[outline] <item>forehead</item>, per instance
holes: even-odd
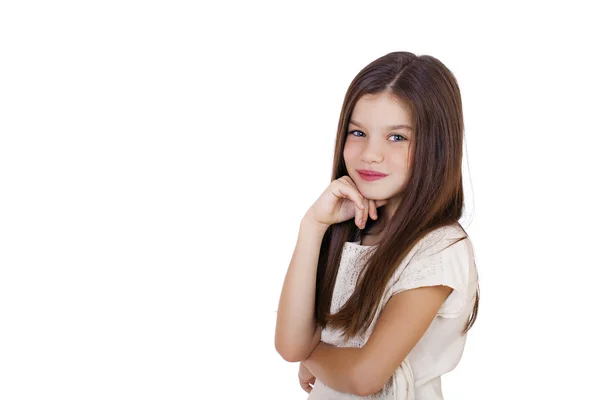
[[[385,126],[401,124],[411,125],[411,115],[410,108],[406,102],[391,94],[387,93],[380,93],[376,94],[370,94],[364,95],[359,99],[354,107],[351,115],[351,119],[361,123],[368,124],[375,126]]]

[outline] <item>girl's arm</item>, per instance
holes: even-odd
[[[307,359],[303,361],[307,369],[318,379],[331,388],[339,392],[359,395],[354,378],[362,348],[336,347],[321,341]]]
[[[277,316],[275,342],[276,351],[288,362],[298,362],[307,358],[320,341],[321,331],[317,326],[314,315],[317,267],[322,240],[327,229],[324,225],[314,222],[306,216],[302,220],[296,246],[284,282],[280,298]]]
[[[392,296],[382,311],[366,344],[361,348],[340,348],[321,342],[303,363],[315,377],[336,391],[363,396],[367,396],[381,390],[429,327],[443,303],[452,291],[450,287],[439,285],[408,290]]]

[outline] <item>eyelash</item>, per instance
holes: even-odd
[[[397,134],[391,135],[393,136],[397,136],[403,139],[401,140],[397,140],[394,142],[399,142],[406,141],[407,139],[401,135]],[[352,134],[354,132],[360,132],[364,134],[365,133],[359,130],[352,130],[348,132],[348,134]],[[356,136],[355,134],[354,136]]]

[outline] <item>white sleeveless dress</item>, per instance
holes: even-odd
[[[335,391],[317,379],[307,400],[378,399],[414,400],[412,399],[442,400],[441,376],[455,368],[462,355],[466,339],[461,333],[474,305],[478,276],[472,244],[469,237],[447,248],[447,246],[466,235],[457,224],[437,229],[429,233],[413,248],[402,262],[390,280],[384,293],[384,297],[377,310],[373,321],[364,335],[355,337],[345,343],[340,332],[326,328],[322,330],[321,341],[339,347],[363,347],[370,335],[384,306],[393,295],[402,291],[424,286],[446,285],[454,289],[441,307],[432,323],[424,335],[380,392],[367,396],[361,396]],[[332,300],[331,311],[337,312],[354,291],[359,274],[368,255],[376,246],[361,245],[357,242],[345,242]]]

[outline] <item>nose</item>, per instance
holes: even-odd
[[[369,141],[365,146],[362,152],[361,157],[361,161],[367,164],[374,162],[378,163],[383,160],[383,151],[380,147],[376,141]]]

